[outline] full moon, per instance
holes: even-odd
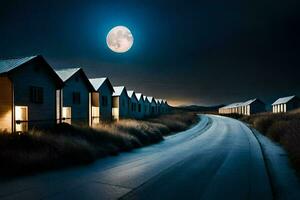
[[[130,31],[127,27],[123,26],[117,26],[112,29],[111,29],[107,35],[106,39],[107,45],[111,50],[117,53],[124,53],[126,52],[132,47],[133,43],[133,37]]]

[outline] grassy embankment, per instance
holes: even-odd
[[[90,163],[99,158],[110,155],[116,155],[120,152],[130,150],[158,142],[163,140],[163,136],[169,134],[187,129],[199,120],[195,113],[181,112],[174,113],[160,116],[143,120],[122,120],[118,122],[107,124],[101,124],[93,129],[88,127],[71,126],[67,124],[60,124],[50,130],[32,130],[27,133],[21,134],[0,133],[0,176],[14,176],[38,172],[41,171],[66,167],[70,166]]]
[[[276,114],[270,113],[266,113],[249,116],[245,116],[234,114],[227,116],[239,119],[248,123],[252,125],[252,126],[263,134],[270,138],[274,141],[279,143],[285,148],[288,153],[291,163],[296,170],[300,177],[300,110],[296,110],[291,112],[285,113]]]

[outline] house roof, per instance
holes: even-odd
[[[0,60],[0,74],[9,72],[10,71],[18,67],[23,64],[28,62],[37,57],[39,56],[31,56],[29,57],[25,57],[16,59],[12,59]]]
[[[11,73],[15,70],[22,66],[22,65],[32,61],[37,61],[43,63],[46,70],[48,70],[48,74],[52,77],[58,87],[62,87],[64,84],[63,82],[55,72],[53,69],[41,55],[34,55],[36,56],[25,57],[14,59],[12,59],[0,60],[0,75]]]
[[[161,99],[157,99],[157,102],[160,104],[164,103],[163,102],[163,100]]]
[[[221,108],[221,109],[230,108],[235,108],[243,105],[244,102],[235,102],[237,103],[232,103]]]
[[[68,69],[63,69],[55,70],[55,71],[58,75],[64,82],[66,81],[79,71],[82,68],[66,68]]]
[[[133,96],[134,92],[133,90],[128,90],[127,93],[130,98]]]
[[[153,101],[156,105],[157,103],[154,97],[149,96],[147,97],[149,102],[152,103]]]
[[[144,102],[146,102],[150,103],[147,96],[143,96]]]
[[[120,96],[124,89],[126,90],[125,86],[115,86],[113,87],[114,91],[113,96]]]
[[[144,102],[143,94],[141,93],[135,93],[136,96],[139,101],[141,100],[141,97]]]
[[[238,102],[230,104],[220,108],[220,109],[233,108],[244,106],[245,106],[249,105],[256,101],[260,101],[259,99],[255,98],[256,99],[251,99],[244,102]]]
[[[257,100],[259,99],[252,99],[250,100],[249,100],[245,102],[241,105],[239,106],[246,106],[251,104]]]
[[[272,105],[274,105],[283,104],[288,102],[297,96],[294,95],[293,96],[283,97],[276,100]]]
[[[107,77],[102,77],[104,78],[93,78],[89,79],[90,82],[93,86],[96,91],[98,91],[101,86],[106,82],[107,82],[109,86],[113,93],[114,91],[114,89],[112,85]]]
[[[133,98],[134,97],[138,102],[138,100],[134,91],[132,90],[128,90],[127,93],[129,97],[129,98]]]
[[[56,74],[60,77],[63,82],[66,82],[72,77],[76,74],[80,72],[83,77],[85,82],[90,91],[95,91],[94,87],[93,86],[84,72],[82,68],[65,68],[67,69],[63,69],[55,70]]]

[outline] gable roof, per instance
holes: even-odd
[[[272,105],[274,105],[283,104],[288,102],[297,96],[294,95],[293,96],[283,97],[276,100]]]
[[[149,102],[152,103],[153,101],[156,105],[157,103],[154,97],[149,96],[147,97]]]
[[[136,96],[134,91],[132,90],[128,90],[127,93],[129,97],[130,98],[134,98],[138,101],[137,97]]]
[[[90,91],[95,91],[94,87],[93,86],[84,72],[82,68],[65,68],[67,69],[63,69],[55,70],[56,74],[60,77],[63,82],[66,82],[72,77],[76,74],[80,73],[83,77],[84,81],[85,82],[87,86]]]
[[[12,59],[0,60],[0,75],[9,74],[20,67],[29,62],[38,61],[40,61],[44,63],[46,65],[44,65],[48,71],[50,76],[52,76],[54,80],[58,87],[62,87],[64,83],[63,82],[55,72],[53,69],[41,55],[34,55],[36,56],[25,57],[14,59]]]
[[[144,101],[143,94],[141,93],[135,93],[136,96],[139,101],[141,100]]]
[[[67,69],[63,69],[55,70],[55,71],[58,75],[64,82],[71,78],[72,76],[78,72],[81,68],[65,68]]]
[[[124,86],[115,86],[113,87],[114,91],[113,96],[120,96],[125,89],[126,92],[126,87]],[[127,96],[127,91],[126,94]]]
[[[160,104],[164,103],[163,102],[163,100],[161,99],[157,99],[157,102]]]
[[[255,99],[251,99],[244,102],[240,102],[232,103],[223,107],[219,108],[222,109],[231,108],[235,108],[243,106],[251,105],[253,102],[258,101],[263,103],[262,101],[256,98]]]
[[[9,72],[10,71],[34,59],[35,58],[39,57],[37,56],[32,56],[28,57],[25,57],[16,59],[12,59],[0,60],[0,74]]]
[[[145,102],[146,102],[150,103],[147,96],[143,96],[144,103]]]
[[[101,86],[105,83],[107,83],[109,86],[112,92],[114,92],[113,86],[112,85],[107,77],[102,77],[104,78],[93,78],[89,79],[90,82],[93,86],[96,91],[98,91]]]

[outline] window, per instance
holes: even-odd
[[[44,88],[40,87],[31,86],[30,89],[30,101],[33,103],[38,104],[42,104],[43,102],[43,89]]]
[[[73,98],[73,104],[80,104],[80,92],[73,92],[72,96]]]
[[[106,96],[102,96],[101,99],[101,104],[103,107],[107,107],[108,103],[108,97]]]
[[[141,104],[138,104],[138,112],[141,112]]]

